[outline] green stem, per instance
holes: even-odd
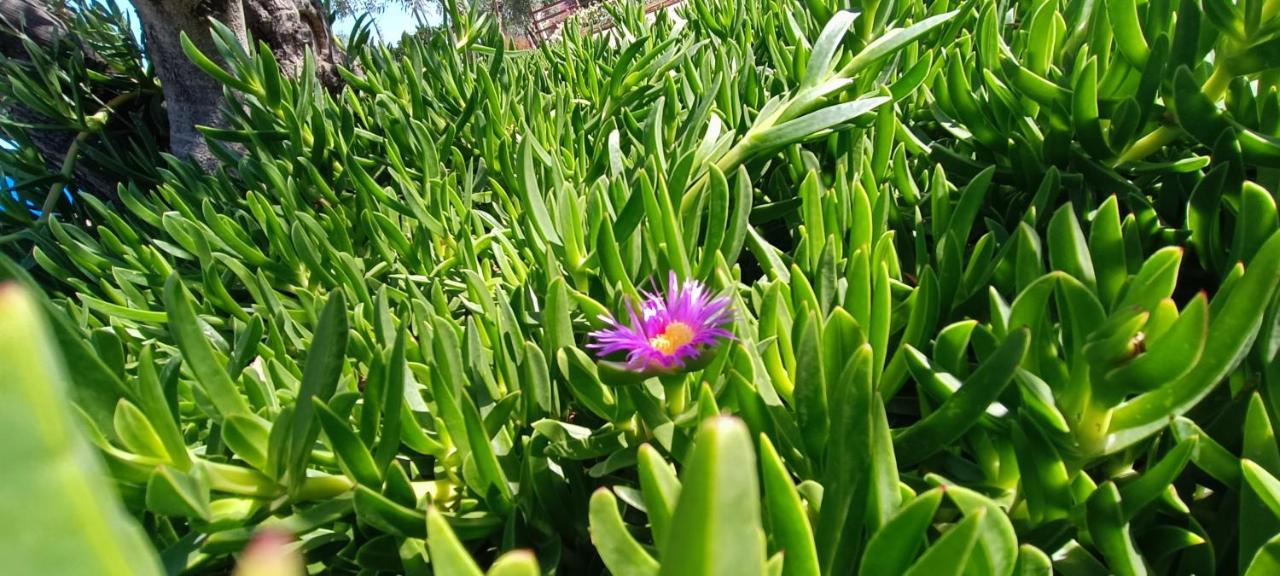
[[[329,500],[354,488],[353,482],[345,476],[327,475],[307,477],[300,488],[295,499],[297,501]]]
[[[687,405],[688,397],[684,376],[662,378],[662,382],[668,415],[673,419],[685,411]]]
[[[244,496],[267,499],[274,498],[282,493],[282,488],[268,477],[257,471],[233,465],[208,461],[196,460],[199,464],[203,466],[208,476],[211,488],[220,492]]]
[[[1180,127],[1172,125],[1163,125],[1136,141],[1119,157],[1114,161],[1113,166],[1118,166],[1139,161],[1156,152],[1174,141],[1181,135],[1182,131]],[[1216,66],[1212,75],[1201,87],[1202,92],[1212,101],[1216,103],[1223,97],[1233,76],[1228,72],[1224,66]]]
[[[1201,88],[1202,92],[1216,103],[1224,96],[1229,86],[1230,82],[1234,77],[1230,72],[1228,72],[1225,66],[1220,65],[1215,67],[1214,72]]]
[[[71,181],[81,148],[90,136],[98,132],[106,123],[111,113],[124,104],[138,97],[142,91],[134,90],[116,96],[104,104],[102,108],[92,116],[84,118],[82,122],[83,128],[77,135],[69,147],[61,165],[59,173],[60,178],[51,185],[41,206],[41,214],[36,221],[36,225],[48,220],[67,182]],[[0,245],[9,239],[9,237],[0,238]]]
[[[1114,162],[1113,166],[1118,166],[1141,160],[1152,154],[1176,140],[1181,133],[1181,129],[1175,126],[1163,125],[1137,141],[1132,145]]]
[[[726,177],[731,177],[734,170],[747,158],[749,150],[754,144],[753,132],[749,130],[740,141],[736,144],[717,161],[716,165]],[[689,217],[696,207],[702,193],[709,180],[709,173],[705,173],[686,189],[681,199],[678,216],[682,219]]]
[[[1089,406],[1085,408],[1076,431],[1076,438],[1082,454],[1086,459],[1091,456],[1102,452],[1104,442],[1108,432],[1113,411],[1110,407],[1100,405],[1097,401],[1091,401]]]
[[[22,229],[22,231],[0,236],[0,246],[12,242],[19,240],[27,236],[26,231]]]
[[[51,185],[41,206],[41,213],[36,222],[38,224],[48,220],[66,184],[73,174],[80,149],[83,143],[92,132],[82,131],[75,138],[69,148],[63,160],[59,173],[60,177]]]
[[[1275,0],[1265,0],[1262,8],[1260,22],[1270,22],[1280,10],[1280,3]]]

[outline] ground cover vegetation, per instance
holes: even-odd
[[[303,558],[311,573],[726,575],[1276,574],[1280,569],[1280,319],[1275,312],[1280,282],[1280,2],[1269,0],[948,1],[693,0],[648,19],[638,4],[607,4],[612,31],[587,35],[574,26],[534,50],[509,50],[493,20],[449,3],[445,27],[387,48],[355,33],[323,76],[312,52],[291,72],[263,45],[215,22],[208,50],[184,40],[184,56],[223,91],[219,125],[198,127],[215,162],[170,155],[131,125],[164,110],[143,50],[107,32],[119,14],[85,7],[76,29],[110,65],[94,69],[77,49],[29,46],[28,59],[5,58],[0,105],[34,108],[67,123],[38,125],[6,114],[0,167],[16,181],[0,199],[0,438],[0,520],[22,528],[0,544],[16,573],[198,574],[269,568],[256,537]],[[51,166],[29,134],[53,124],[73,131],[82,158]],[[82,159],[115,187],[62,197]],[[130,113],[100,101],[105,86],[140,90]]]

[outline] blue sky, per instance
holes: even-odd
[[[387,8],[384,12],[376,16],[375,23],[381,34],[383,39],[387,41],[394,41],[399,39],[403,33],[418,29],[418,24],[416,18],[402,7],[396,6]],[[354,23],[354,19],[344,18],[335,23],[336,32],[344,35],[349,32],[351,27]],[[434,22],[437,17],[433,14],[427,17]]]

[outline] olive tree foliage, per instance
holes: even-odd
[[[438,9],[440,2],[433,0],[334,0],[332,4],[335,13],[346,16],[355,16],[368,13],[380,13],[392,6],[399,6],[411,12],[420,12]]]
[[[335,13],[342,16],[358,16],[362,14],[379,14],[392,7],[400,7],[424,23],[437,23],[448,17],[449,12],[443,0],[334,0],[332,4]],[[533,13],[544,5],[550,4],[557,0],[470,0],[458,4],[469,4],[468,8],[475,13],[490,13],[495,15],[504,33],[509,36],[523,36],[532,20]]]

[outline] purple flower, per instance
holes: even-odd
[[[684,367],[686,362],[697,358],[706,347],[722,339],[732,338],[732,334],[725,328],[731,320],[730,299],[711,295],[703,284],[692,280],[680,283],[673,272],[669,278],[666,296],[646,292],[638,314],[634,306],[629,303],[630,326],[624,325],[611,317],[602,317],[611,327],[590,333],[595,342],[586,345],[602,358],[620,352],[626,352],[626,368],[637,372],[666,371]]]

